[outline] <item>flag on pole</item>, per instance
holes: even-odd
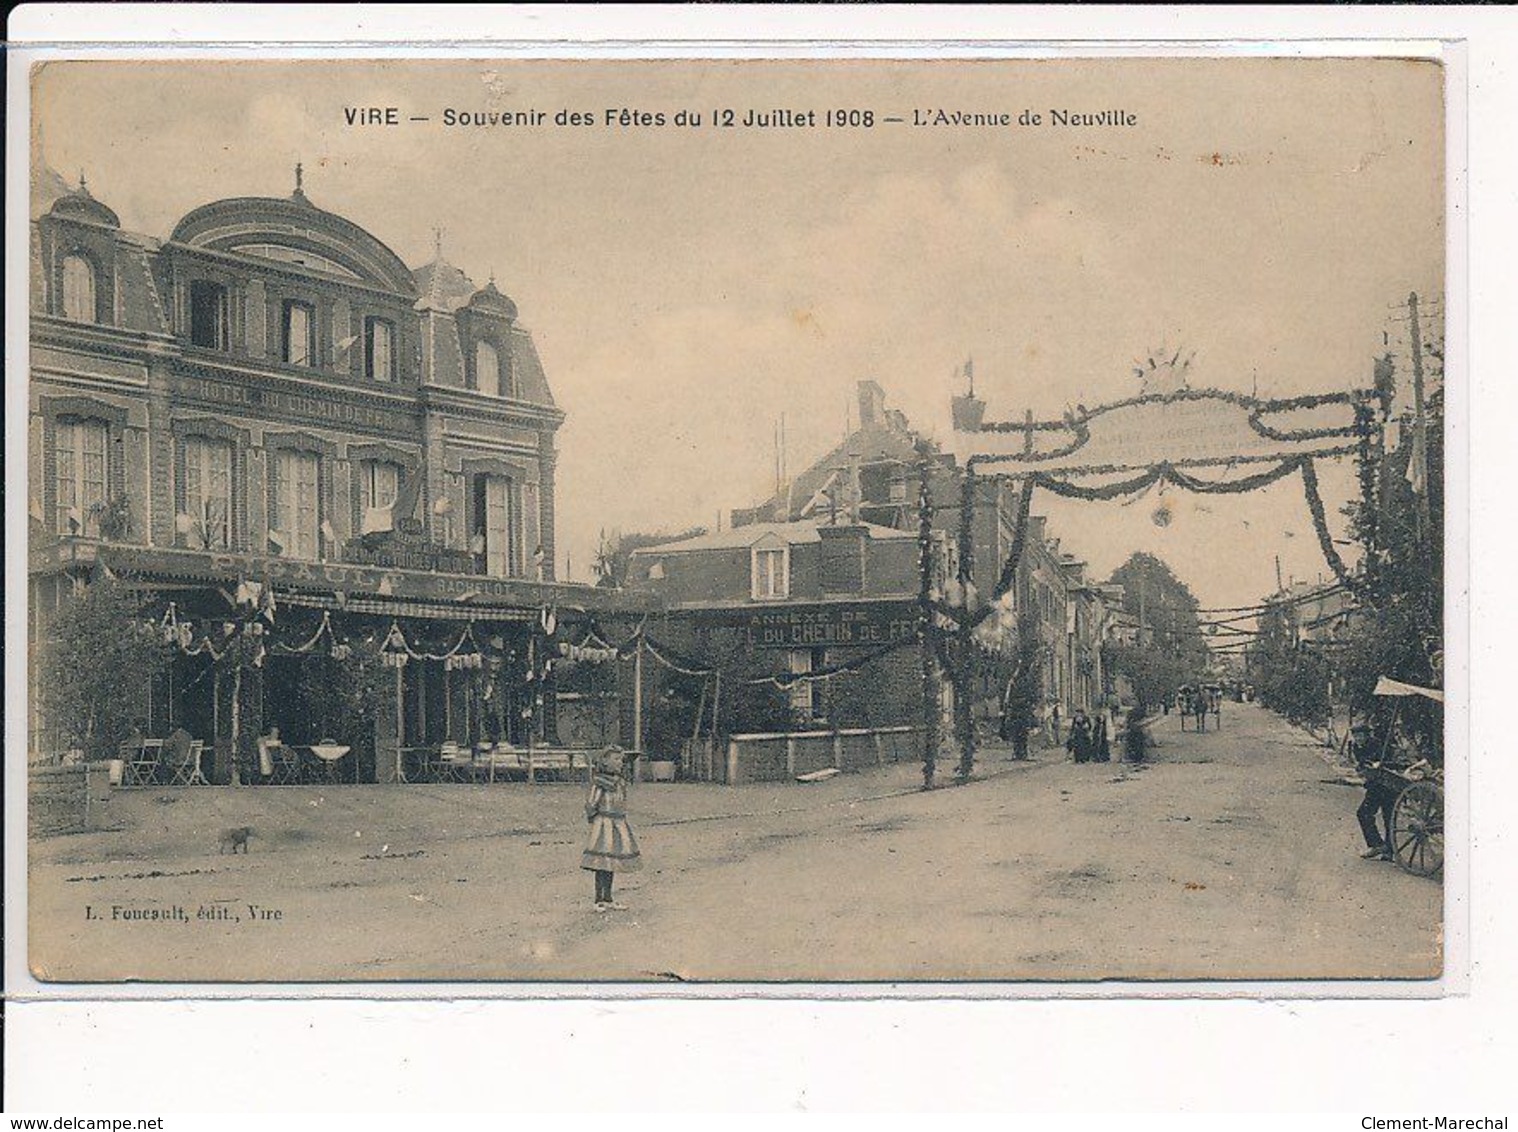
[[[1406,477],[1415,495],[1424,495],[1427,490],[1427,453],[1424,429],[1415,427],[1412,431],[1412,440]]]

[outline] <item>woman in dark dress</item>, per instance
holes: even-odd
[[[1091,762],[1093,737],[1090,723],[1083,709],[1077,709],[1071,720],[1066,747],[1073,755],[1076,763]]]

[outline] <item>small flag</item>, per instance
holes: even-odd
[[[284,536],[279,532],[271,529],[268,533],[267,537],[267,541],[270,551],[274,554],[279,555],[283,554],[286,544]]]
[[[378,593],[385,596],[391,596],[394,592],[394,588],[390,577],[386,574],[381,580],[378,586]]]
[[[321,532],[323,537],[329,545],[336,546],[338,540],[336,532],[329,520],[324,519],[321,524]]]
[[[34,494],[30,498],[30,506],[29,515],[40,523],[45,522],[45,515],[41,501]]]
[[[423,485],[423,477],[417,470],[405,475],[391,509],[393,521],[406,520],[413,518],[420,498]]]
[[[1427,463],[1424,431],[1415,427],[1412,431],[1412,441],[1406,477],[1415,495],[1424,495],[1427,489],[1426,470]]]

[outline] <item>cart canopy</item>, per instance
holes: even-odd
[[[1442,704],[1445,696],[1442,691],[1405,683],[1381,676],[1373,690],[1374,695],[1384,697],[1396,697],[1421,696]]]

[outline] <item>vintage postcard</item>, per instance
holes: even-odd
[[[1438,980],[1444,972],[1445,68],[1431,58],[494,59],[56,60],[31,70],[28,365],[7,367],[11,406],[26,403],[26,557],[11,555],[8,593],[26,596],[27,961],[41,983],[1028,983]]]

